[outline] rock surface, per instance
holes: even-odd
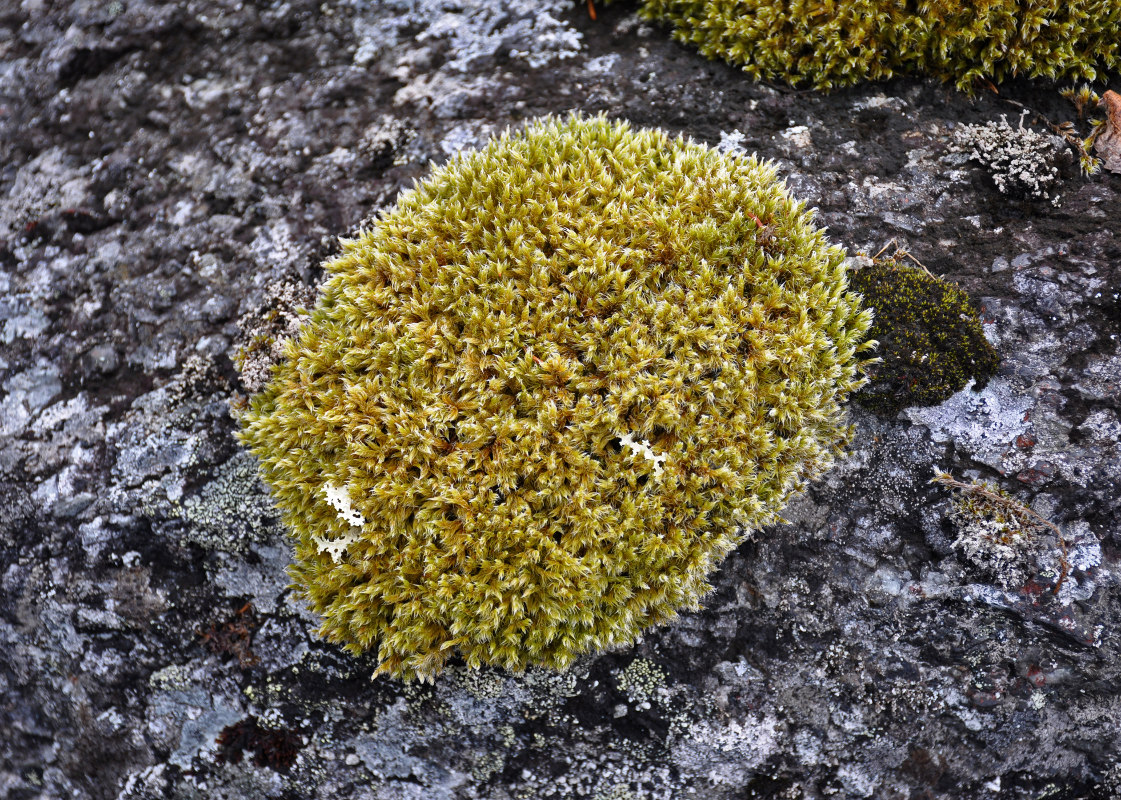
[[[1060,204],[999,193],[995,178],[953,146],[955,128],[1020,114],[1007,97],[1057,121],[1075,116],[1050,84],[1012,84],[976,99],[916,78],[825,95],[757,84],[674,43],[618,2],[590,21],[585,5],[552,0],[293,0],[284,3],[25,0],[0,6],[0,796],[11,798],[634,798],[1108,798],[1121,796],[1121,511],[1121,175],[1082,177],[1057,142]],[[985,302],[987,330],[1004,363],[986,389],[885,420],[855,406],[856,443],[849,458],[723,565],[705,609],[651,632],[638,648],[588,658],[566,673],[451,670],[432,686],[369,680],[370,664],[317,641],[314,620],[288,592],[286,542],[251,462],[235,443],[228,403],[243,389],[231,361],[241,315],[259,311],[282,280],[314,284],[322,258],[433,162],[539,114],[576,109],[607,114],[776,159],[790,185],[849,250],[875,253],[892,242]],[[936,470],[997,483],[1064,530],[1070,570],[1060,592],[1003,586],[954,547],[949,492],[928,482]]]

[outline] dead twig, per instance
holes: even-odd
[[[872,257],[873,261],[877,260],[888,248],[894,245],[896,249],[889,257],[895,260],[902,258],[906,258],[912,261],[932,278],[936,278],[926,266],[909,252],[901,248],[898,243],[897,239],[893,238],[879,251]]]

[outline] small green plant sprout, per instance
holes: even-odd
[[[978,391],[983,388],[999,367],[999,355],[984,336],[978,309],[969,295],[956,285],[933,275],[907,253],[897,249],[892,255],[881,258],[887,247],[871,258],[864,257],[865,265],[853,272],[850,281],[853,289],[861,293],[866,306],[874,310],[875,321],[868,336],[879,342],[879,359],[868,367],[870,383],[855,396],[859,403],[882,415],[894,416],[907,407],[937,405],[964,388],[972,378]],[[908,264],[902,259],[911,259],[915,265]]]
[[[899,74],[926,73],[969,92],[1015,76],[1093,80],[1100,71],[1121,66],[1121,43],[1116,33],[1121,26],[1121,5],[1112,0],[926,0],[915,2],[890,0],[643,0],[640,12],[645,18],[670,23],[678,40],[697,46],[704,55],[740,66],[755,80],[776,80],[823,89],[887,79]]]
[[[1074,86],[1061,90],[1060,94],[1075,105],[1079,120],[1085,119],[1100,104],[1101,96],[1094,90],[1090,84],[1083,84],[1079,86]]]
[[[1058,594],[1070,571],[1067,543],[1060,529],[998,487],[979,481],[968,483],[955,480],[950,474],[938,472],[931,482],[956,490],[951,519],[959,534],[953,545],[973,564],[1007,590],[1022,587],[1037,576],[1052,579],[1051,595]],[[1053,565],[1057,554],[1057,570]]]
[[[321,635],[355,653],[376,650],[379,674],[429,680],[456,654],[469,666],[564,668],[581,654],[631,643],[646,629],[697,605],[710,588],[707,577],[731,549],[777,516],[789,498],[830,466],[852,435],[842,404],[860,386],[871,316],[848,286],[845,254],[830,243],[765,162],[598,117],[539,120],[435,169],[330,260],[320,299],[266,385],[240,417],[242,442],[255,454],[295,542],[291,577],[322,620]]]

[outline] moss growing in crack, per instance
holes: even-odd
[[[1112,0],[840,0],[643,0],[640,11],[646,18],[672,23],[676,39],[697,46],[703,54],[739,65],[754,79],[778,80],[825,89],[912,73],[926,73],[970,92],[988,80],[997,82],[1013,76],[1094,79],[1100,71],[1121,66],[1121,4]]]
[[[865,304],[875,310],[875,322],[869,335],[879,342],[880,363],[869,367],[870,384],[855,396],[860,403],[883,415],[894,415],[906,407],[937,405],[965,387],[971,378],[976,382],[975,389],[983,388],[999,367],[999,355],[984,336],[976,305],[960,287],[892,258],[875,260],[851,274],[852,287],[863,295]]]
[[[859,356],[871,318],[848,289],[845,260],[765,164],[603,118],[546,119],[457,157],[418,185],[332,261],[321,299],[269,385],[251,400],[240,436],[258,458],[296,541],[293,577],[323,621],[321,634],[355,652],[376,648],[381,672],[407,678],[432,676],[457,652],[470,665],[565,667],[582,653],[631,642],[646,628],[695,605],[709,589],[708,574],[752,530],[775,519],[788,498],[829,467],[850,435],[841,404],[862,382]]]

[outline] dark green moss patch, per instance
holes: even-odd
[[[865,306],[874,309],[875,318],[869,337],[879,342],[880,363],[869,368],[870,384],[855,396],[861,404],[881,414],[892,416],[907,407],[937,405],[965,387],[970,379],[974,379],[976,391],[983,388],[999,367],[1000,357],[983,334],[978,308],[970,296],[959,287],[893,258],[875,261],[851,275],[851,287],[863,295]]]

